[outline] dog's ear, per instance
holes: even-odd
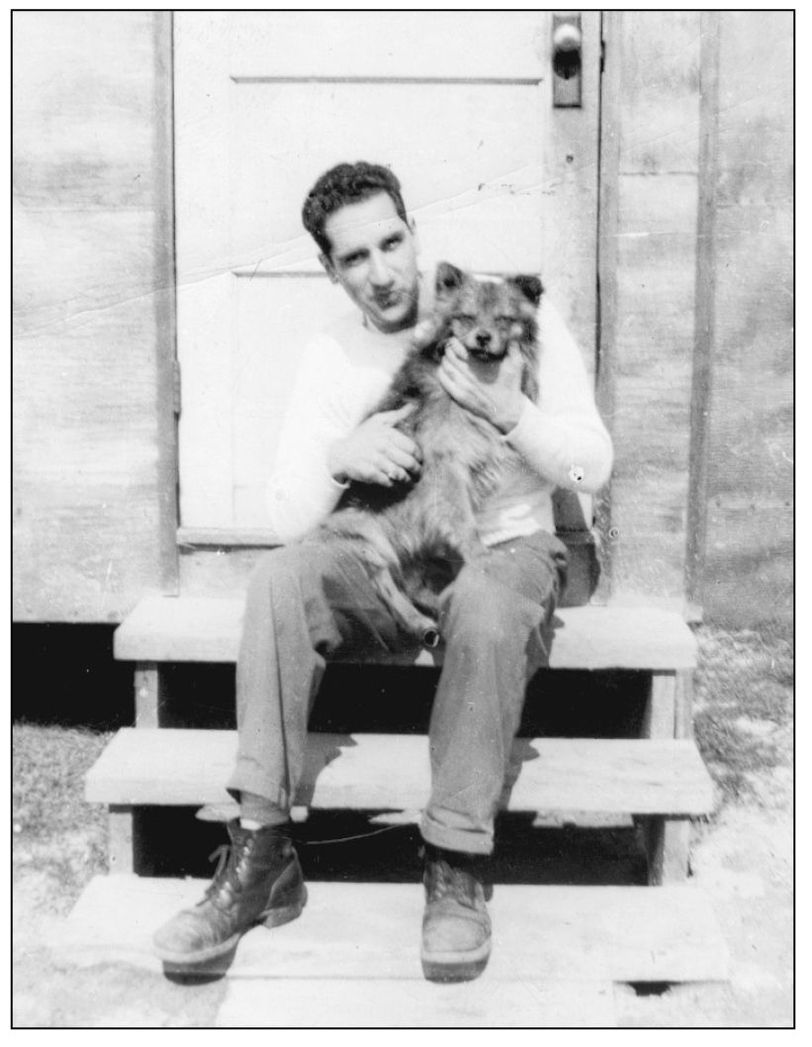
[[[442,296],[457,291],[461,287],[464,280],[464,273],[459,269],[450,263],[446,262],[440,262],[437,266],[435,278],[435,290],[438,296]]]
[[[509,278],[508,282],[517,288],[528,301],[534,306],[538,306],[543,292],[543,286],[541,280],[537,277],[533,275],[517,275]]]

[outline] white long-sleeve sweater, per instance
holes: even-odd
[[[411,330],[386,335],[363,323],[361,314],[354,311],[313,340],[307,348],[296,381],[267,488],[267,504],[271,527],[280,541],[287,542],[303,535],[333,510],[345,488],[330,476],[326,463],[329,446],[348,434],[376,408],[410,348]],[[544,530],[554,532],[551,495],[556,486],[593,494],[608,480],[612,463],[612,441],[597,411],[590,383],[576,343],[556,309],[544,298],[539,309],[539,403],[526,402],[517,426],[503,437],[519,452],[520,461],[507,474],[478,516],[479,534],[487,545]]]

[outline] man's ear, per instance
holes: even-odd
[[[543,286],[541,280],[534,275],[517,275],[509,278],[509,283],[516,287],[533,306],[538,306],[543,292]]]
[[[338,283],[338,277],[333,264],[329,256],[323,253],[319,253],[318,257],[329,278],[332,283]]]

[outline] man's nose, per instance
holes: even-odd
[[[377,287],[385,287],[392,283],[393,277],[391,272],[383,256],[377,253],[372,254],[370,266],[370,280],[373,285]]]

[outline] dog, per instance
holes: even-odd
[[[437,576],[446,578],[441,565],[453,572],[484,549],[476,529],[476,512],[496,487],[505,467],[519,456],[489,422],[462,407],[444,390],[437,375],[447,339],[454,336],[464,345],[470,357],[497,368],[513,343],[518,347],[523,363],[520,388],[534,403],[537,398],[538,343],[536,313],[544,289],[538,277],[521,275],[492,279],[476,277],[446,262],[439,263],[435,278],[435,307],[428,323],[420,325],[409,355],[393,379],[388,392],[372,413],[394,410],[414,403],[412,412],[397,424],[421,449],[424,464],[418,480],[389,488],[373,484],[353,484],[337,508],[316,532],[321,540],[347,542],[361,558],[374,585],[402,631],[413,640],[434,648],[440,639],[436,623]]]

